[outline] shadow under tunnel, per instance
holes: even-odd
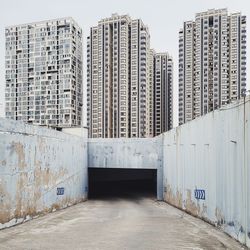
[[[156,198],[157,194],[157,169],[130,169],[108,168],[88,168],[89,186],[89,199],[107,199],[122,198],[135,199],[147,197]]]

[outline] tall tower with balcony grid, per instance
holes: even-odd
[[[194,21],[190,21],[184,22],[183,28],[179,31],[179,125],[198,117],[236,100],[240,99],[242,94],[246,88],[246,17],[240,13],[234,13],[229,15],[227,9],[212,9],[205,12],[197,13]]]
[[[91,28],[87,46],[87,119],[89,130],[89,136],[94,138],[101,137],[105,138],[128,137],[142,137],[153,136],[152,123],[146,122],[153,119],[152,104],[152,99],[153,91],[150,92],[153,86],[152,67],[149,65],[153,63],[150,48],[150,36],[147,26],[139,19],[132,20],[128,15],[121,15],[113,14],[111,17],[100,20],[97,26]],[[151,112],[147,111],[151,106]]]
[[[82,120],[82,30],[72,18],[63,18],[58,19],[31,23],[6,27],[5,31],[6,43],[6,49],[5,64],[6,72],[5,109],[6,117],[11,119],[20,120],[33,124],[58,128],[81,126]]]

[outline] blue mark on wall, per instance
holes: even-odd
[[[195,189],[194,192],[195,198],[198,199],[205,200],[205,190],[201,189]]]
[[[64,187],[59,187],[61,188],[57,188],[57,195],[64,195]]]

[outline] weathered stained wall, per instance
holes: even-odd
[[[107,138],[103,139],[99,138],[97,139],[89,139],[88,146],[89,153],[88,156],[88,167],[107,168],[105,167],[114,168],[135,168],[154,169],[158,168],[159,162],[161,159],[161,155],[159,155],[160,146],[159,145],[159,138]]]
[[[160,136],[155,138],[110,138],[100,139],[102,138],[94,139],[89,139],[88,144],[88,167],[93,168],[124,168],[131,169],[129,168],[142,169],[157,169],[157,198],[162,201],[163,188],[162,179],[163,175],[162,170],[162,140]]]
[[[163,134],[163,158],[164,174],[163,178],[164,192],[164,198],[167,202],[188,212],[221,227],[226,232],[236,239],[250,247],[250,127],[249,123],[250,115],[250,99],[246,97],[246,103],[244,106],[243,102],[228,106],[223,109],[216,111],[192,121]],[[205,200],[195,198],[195,189],[200,189],[205,191]]]
[[[36,126],[27,125],[22,122],[13,121],[5,119],[0,119],[0,229],[6,227],[20,223],[33,217],[41,213],[45,213],[68,206],[86,199],[87,197],[87,142],[83,138]],[[64,194],[57,196],[57,188],[64,188]]]
[[[157,169],[157,196],[171,204],[220,227],[233,237],[250,247],[250,120],[250,98],[248,97],[245,104],[242,102],[231,105],[185,124],[155,138],[137,139],[87,139],[39,127],[26,125],[21,122],[0,119],[0,228],[16,224],[40,213],[44,213],[73,204],[87,198],[87,166],[91,168],[120,168]],[[205,192],[205,199],[196,199],[195,194],[196,188]],[[65,187],[64,195],[57,195],[57,187]]]

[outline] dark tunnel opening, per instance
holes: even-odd
[[[108,168],[88,168],[89,186],[89,199],[94,199],[117,198],[138,198],[147,197],[156,198],[157,194],[157,169],[130,169]]]

